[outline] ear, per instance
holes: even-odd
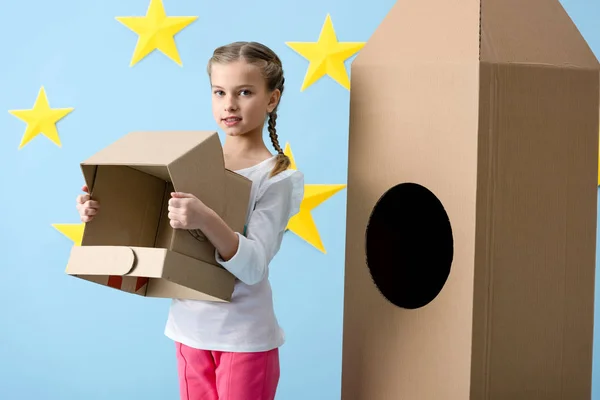
[[[267,108],[268,113],[270,113],[275,109],[279,102],[281,94],[281,92],[279,89],[275,89],[271,94]]]

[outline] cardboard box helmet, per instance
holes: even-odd
[[[100,202],[100,211],[91,222],[86,224],[81,244],[72,248],[66,272],[74,276],[142,296],[224,301],[229,301],[236,278],[216,262],[214,247],[201,233],[172,228],[168,216],[168,202],[173,191],[191,193],[220,215],[234,231],[243,233],[247,215],[250,192],[252,184],[250,180],[225,168],[221,144],[217,133],[210,131],[142,131],[129,133],[95,154],[80,165],[93,199]]]
[[[351,72],[349,152],[342,379],[342,400],[493,400],[591,399],[591,385],[596,238],[599,111],[599,63],[558,0],[398,0],[353,62]]]

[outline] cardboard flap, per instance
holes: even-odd
[[[225,178],[226,171],[224,164],[224,158],[220,140],[216,132],[197,132],[193,134],[203,138],[202,145],[194,147],[180,157],[169,164],[169,171],[172,183],[176,191],[190,193],[196,196],[210,208],[222,217],[224,209],[225,190],[227,182]],[[178,133],[175,138],[182,134]]]
[[[217,131],[138,131],[129,133],[96,153],[81,164],[86,183],[92,188],[97,165],[116,165],[129,166],[140,171],[148,173],[167,181],[172,182],[176,191],[191,193],[198,197],[208,206],[222,216],[226,182],[224,178],[225,170],[223,152]]]
[[[84,163],[90,165],[167,165],[210,138],[217,132],[205,131],[135,131],[125,135],[88,158]]]
[[[125,275],[129,273],[134,266],[135,260],[135,255],[132,249],[124,246],[73,246],[66,270],[66,272],[71,275]]]
[[[84,178],[86,184],[90,190],[90,192],[93,188],[96,175],[97,167],[94,165],[86,165],[82,163],[80,167],[82,171]]]

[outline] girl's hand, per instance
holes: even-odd
[[[170,225],[176,229],[187,229],[185,230],[199,229],[202,227],[202,223],[207,210],[206,205],[194,195],[187,193],[175,192],[170,194],[172,197],[169,201],[168,212],[169,210],[168,216],[170,220]]]
[[[88,194],[77,196],[76,202],[76,206],[80,216],[82,222],[86,223],[91,221],[97,213],[99,208],[99,203],[91,199],[87,185],[84,185],[81,190]]]

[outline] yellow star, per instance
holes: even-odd
[[[308,60],[310,63],[301,88],[301,92],[327,74],[346,89],[350,90],[350,81],[344,64],[345,60],[349,58],[365,46],[365,42],[338,42],[336,36],[330,15],[327,14],[326,19],[323,25],[317,42],[286,42],[287,45]]]
[[[82,241],[84,231],[85,223],[79,223],[77,224],[51,224],[54,228],[68,238],[73,242],[75,246],[80,246]]]
[[[291,218],[286,229],[290,230],[307,242],[322,252],[326,253],[316,225],[312,216],[311,211],[324,202],[336,193],[347,186],[344,184],[306,184],[304,196],[299,212]],[[291,162],[290,169],[297,169],[291,148],[287,142],[283,152],[289,157]]]
[[[35,137],[40,134],[44,135],[59,147],[61,147],[61,143],[58,132],[56,127],[56,123],[63,118],[73,110],[73,108],[68,108],[52,109],[49,104],[44,87],[42,86],[39,91],[36,100],[32,109],[24,110],[9,110],[9,113],[27,123],[27,126],[18,149],[21,149]]]
[[[116,17],[116,20],[123,24],[138,35],[138,40],[130,64],[130,68],[156,49],[181,66],[182,64],[174,39],[175,35],[197,19],[197,16],[167,16],[163,5],[162,0],[150,0],[146,15],[142,17],[138,16],[122,17]]]

